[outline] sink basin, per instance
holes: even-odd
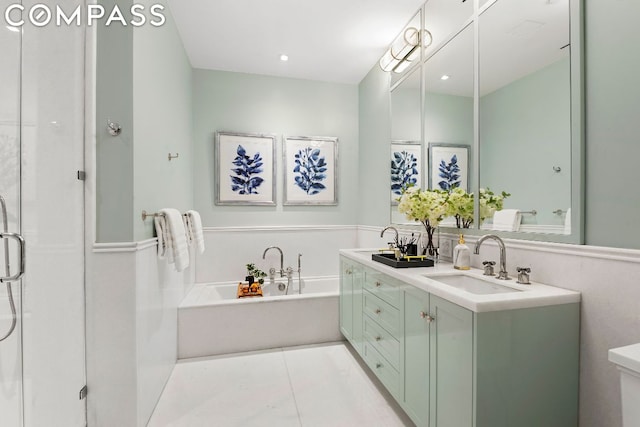
[[[372,260],[376,261],[395,268],[401,268],[424,267],[430,267],[434,266],[433,260],[429,259],[425,259],[421,260],[417,259],[407,260],[404,257],[397,261],[394,254],[382,253],[373,253],[372,256]]]
[[[424,275],[427,277],[438,282],[463,290],[470,293],[482,295],[487,294],[494,294],[516,292],[521,292],[520,290],[500,285],[483,279],[461,274],[456,275],[446,275],[438,276]]]

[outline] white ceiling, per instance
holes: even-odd
[[[210,69],[352,84],[358,84],[379,59],[398,33],[420,7],[425,0],[178,0],[167,0],[192,65],[196,68]],[[290,59],[286,62],[279,61],[280,54],[287,54]]]

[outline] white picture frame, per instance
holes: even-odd
[[[284,206],[301,205],[338,205],[338,138],[331,137],[286,136],[284,140]]]
[[[276,206],[276,135],[218,131],[215,135],[215,146],[214,150],[215,164],[215,205],[253,205]]]

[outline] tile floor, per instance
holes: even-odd
[[[335,343],[324,345],[290,348],[180,361],[175,367],[148,425],[154,427],[176,426],[185,427],[213,426],[220,427],[361,427],[414,426],[383,388],[358,361],[346,343]]]

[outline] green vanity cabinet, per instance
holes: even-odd
[[[363,322],[362,309],[363,304],[362,289],[363,285],[362,283],[363,267],[356,263],[349,262],[349,261],[341,258],[340,291],[340,329],[342,333],[349,341],[356,350],[360,353],[362,345]]]
[[[404,397],[402,406],[413,421],[419,426],[427,426],[429,418],[430,374],[430,325],[429,321],[430,305],[430,295],[423,291],[407,287],[404,292]]]
[[[472,426],[473,412],[473,312],[436,296],[431,295],[429,313],[431,317],[430,330],[430,426]]]
[[[341,256],[341,330],[369,367],[418,427],[576,427],[578,422],[579,333],[580,302],[508,310],[475,312],[347,258]]]

